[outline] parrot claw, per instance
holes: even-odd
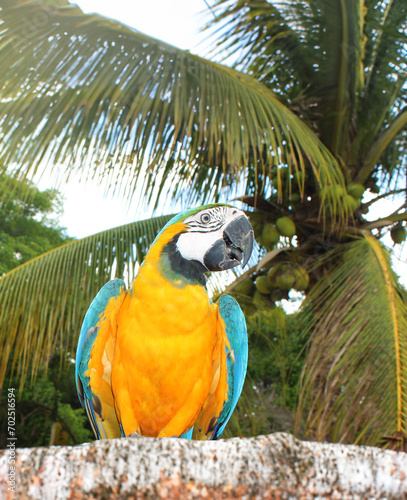
[[[128,435],[127,437],[136,438],[140,438],[144,436],[141,436],[136,430],[135,432]]]

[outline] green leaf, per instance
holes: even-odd
[[[402,121],[405,117],[403,111],[407,103],[407,95],[405,91],[405,84],[407,80],[407,54],[405,49],[407,41],[407,3],[403,0],[371,0],[366,2],[365,31],[366,41],[364,58],[365,84],[359,100],[356,118],[357,135],[352,146],[352,162],[357,158],[364,158],[363,172],[359,175],[359,179],[364,179],[373,169],[375,163],[381,166],[385,173],[396,176],[407,150],[406,133],[406,128]],[[389,168],[380,156],[389,145],[390,141],[397,152],[393,157]],[[404,127],[404,133],[400,133],[399,126]]]
[[[216,4],[220,14],[212,24],[220,25],[216,33],[220,39],[221,46],[228,54],[239,48],[237,65],[250,70],[259,80],[280,91],[289,106],[299,111],[302,117],[310,106],[321,113],[318,128],[323,141],[335,155],[340,154],[347,140],[352,109],[363,86],[364,77],[363,70],[364,38],[363,33],[365,9],[364,3],[347,0],[319,2],[309,1],[284,1],[277,4],[262,0],[248,2],[229,2],[222,0]]]
[[[339,247],[325,256],[321,264],[332,267],[309,293],[303,306],[302,320],[304,333],[312,332],[307,359],[303,371],[299,410],[297,416],[297,428],[304,421],[307,435],[314,439],[378,445],[383,438],[399,431],[406,435],[407,427],[407,303],[406,292],[399,284],[390,264],[389,253],[370,233],[365,233],[365,237]]]
[[[229,2],[225,0],[219,0],[216,5],[216,18],[206,28],[214,28],[213,33],[218,41],[218,54],[228,59],[235,57],[234,66],[250,73],[274,90],[285,101],[294,96],[303,89],[311,84],[314,79],[314,70],[309,52],[304,41],[304,35],[312,37],[316,31],[311,29],[312,23],[308,25],[305,5],[301,2],[286,2],[272,3],[265,0],[253,0],[249,2]],[[296,29],[299,21],[305,25],[304,33],[299,33]]]
[[[405,0],[330,0],[322,1],[308,0],[272,2],[265,0],[254,0],[250,2],[219,0],[215,7],[217,18],[211,23],[216,29],[215,34],[218,39],[218,52],[226,58],[236,55],[236,66],[246,71],[280,95],[282,100],[314,131],[336,158],[340,159],[349,182],[357,177],[359,169],[364,169],[357,182],[367,180],[374,168],[396,178],[403,169],[403,159],[407,150],[407,134],[403,119],[399,119],[407,103],[405,85],[407,78],[407,54],[405,49],[407,42],[407,5]]]

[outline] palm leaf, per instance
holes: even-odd
[[[330,440],[351,443],[364,443],[377,445],[383,437],[399,431],[406,435],[407,427],[407,302],[405,290],[401,288],[391,268],[388,251],[367,232],[363,238],[342,246],[328,254],[320,264],[331,267],[309,293],[305,302],[302,317],[304,333],[311,334],[309,349],[303,372],[299,410],[297,417],[297,428],[304,418],[306,433],[318,440]]]
[[[359,117],[363,124],[371,124],[371,120],[375,119],[374,124],[376,131],[375,136],[395,104],[400,95],[400,91],[407,77],[406,67],[407,61],[407,54],[405,48],[407,41],[407,4],[402,0],[366,0],[366,19],[365,28],[366,36],[365,57],[366,79]],[[376,104],[372,107],[372,102]]]
[[[161,216],[108,230],[80,240],[76,240],[40,256],[16,268],[0,278],[0,301],[2,305],[0,313],[0,349],[2,353],[0,371],[0,386],[2,385],[10,354],[13,354],[13,367],[17,365],[17,375],[21,375],[21,385],[23,385],[29,366],[33,379],[41,368],[46,368],[51,354],[58,348],[60,353],[66,358],[66,352],[73,353],[83,317],[90,303],[102,285],[114,276],[125,277],[128,283],[132,281],[137,268],[157,234],[171,216]]]
[[[407,149],[406,134],[405,109],[407,102],[405,87],[407,79],[407,53],[405,48],[407,43],[407,3],[402,0],[366,0],[365,32],[367,41],[365,47],[365,82],[357,110],[356,123],[358,130],[358,136],[353,145],[353,159],[366,157],[366,161],[358,178],[358,182],[364,182],[377,161],[386,173],[397,174]],[[389,168],[380,161],[380,156],[392,140],[397,151]]]
[[[0,0],[2,27],[0,35],[0,54],[3,64],[0,80],[3,98],[0,113],[1,158],[6,164],[17,163],[19,175],[25,176],[54,169],[63,180],[74,170],[114,188],[119,193],[130,196],[139,188],[150,201],[156,201],[164,191],[176,197],[188,193],[189,201],[217,199],[222,188],[227,189],[238,182],[246,192],[256,193],[266,184],[271,166],[287,162],[293,170],[304,170],[304,163],[311,161],[317,184],[321,186],[344,181],[337,163],[311,130],[279,101],[273,92],[250,76],[175,48],[111,20],[95,15],[84,15],[78,7],[59,2],[31,0],[12,2]],[[197,165],[212,179],[216,179],[216,188],[206,181],[207,176],[196,176]],[[259,171],[263,182],[259,187]]]
[[[407,136],[404,112],[407,104],[405,86],[407,75],[407,6],[405,0],[309,0],[269,2],[265,0],[246,2],[219,0],[216,6],[217,19],[211,23],[216,29],[219,52],[227,57],[236,53],[236,66],[247,70],[263,83],[280,94],[285,103],[312,128],[334,155],[340,156],[349,181],[357,176],[357,182],[365,183],[375,167],[391,175],[397,175],[403,164],[402,159],[407,150]],[[358,175],[359,167],[363,171]]]
[[[298,99],[311,100],[308,104],[314,106],[318,105],[318,112],[324,114],[319,129],[323,140],[334,154],[338,154],[339,147],[343,146],[342,141],[347,135],[351,116],[351,110],[363,85],[363,64],[364,44],[363,31],[365,7],[363,2],[329,0],[322,2],[314,0],[271,2],[260,0],[249,2],[231,2],[220,0],[217,5],[220,14],[211,24],[220,25],[216,32],[221,47],[229,57],[230,52],[238,51],[237,65],[249,68],[255,76],[272,88],[280,91],[291,107],[296,108]]]
[[[253,0],[249,2],[229,2],[225,0],[219,0],[215,6],[216,18],[206,28],[212,28],[212,35],[217,37],[217,51],[219,56],[225,55],[228,60],[235,56],[234,66],[250,72],[258,79],[278,93],[281,99],[287,101],[298,93],[312,84],[314,80],[314,71],[303,35],[312,37],[316,30],[309,29],[301,31],[295,29],[301,18],[301,23],[310,27],[307,23],[306,5],[302,3],[272,3],[265,0]]]
[[[320,36],[319,45],[325,53],[318,72],[319,74],[318,82],[315,89],[322,99],[320,107],[323,115],[320,125],[323,141],[335,155],[339,154],[343,155],[348,150],[353,112],[364,83],[363,59],[364,53],[364,37],[363,33],[365,6],[363,1],[345,0],[340,1],[333,0],[323,2],[324,7],[319,21],[320,29]],[[347,158],[343,157],[345,163]]]

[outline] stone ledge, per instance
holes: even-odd
[[[375,498],[398,499],[407,498],[407,454],[383,450],[378,448],[309,442],[303,442],[288,434],[278,433],[254,438],[237,438],[212,442],[189,441],[176,439],[129,438],[95,442],[73,447],[28,448],[16,450],[15,494],[9,490],[8,480],[10,452],[0,451],[0,498],[53,499],[118,498],[122,499],[139,498],[191,499],[198,498],[262,498],[311,499],[315,498],[352,499]]]

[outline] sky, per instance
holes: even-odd
[[[203,0],[117,0],[113,1],[95,0],[77,0],[75,1],[85,13],[96,12],[124,23],[148,35],[159,39],[183,49],[187,49],[196,53],[199,42],[204,36],[200,31],[210,11]]]

